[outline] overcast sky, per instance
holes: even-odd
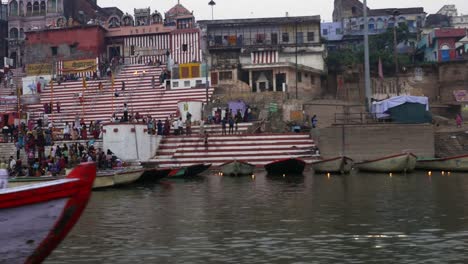
[[[214,13],[215,19],[239,18],[262,17],[271,17],[284,16],[287,11],[290,16],[315,15],[320,15],[322,20],[331,21],[334,0],[213,0],[217,3],[214,9]],[[459,13],[468,14],[468,0],[462,0],[394,0],[390,1],[384,0],[367,0],[369,8],[423,7],[428,14],[437,12],[443,5],[450,4],[456,4]],[[140,8],[151,7],[152,12],[155,9],[163,13],[176,4],[178,0],[98,0],[98,4],[103,7],[116,6],[125,12],[133,13],[133,8]],[[183,5],[188,9],[193,10],[197,20],[211,19],[211,9],[208,5],[209,0],[180,0]]]

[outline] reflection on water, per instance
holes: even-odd
[[[233,178],[211,175],[197,181],[169,181],[156,184],[135,185],[127,188],[95,192],[85,213],[73,231],[46,263],[391,263],[446,263],[452,261],[459,263],[468,262],[467,246],[468,238],[468,175],[458,174],[444,175],[433,173],[431,177],[424,173],[406,175],[388,175],[358,174],[347,176],[314,175],[307,171],[303,177],[268,177],[262,172],[256,172],[255,177]]]

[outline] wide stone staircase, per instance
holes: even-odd
[[[168,90],[159,83],[159,77],[165,68],[142,65],[126,65],[116,77],[114,81],[114,90],[110,80],[87,81],[87,89],[83,89],[83,81],[65,82],[60,84],[54,83],[53,92],[49,85],[41,95],[40,104],[29,105],[27,111],[31,113],[31,119],[40,119],[44,111],[43,104],[53,102],[53,113],[48,116],[49,120],[54,122],[55,127],[62,127],[66,121],[73,122],[76,116],[84,119],[86,123],[93,121],[109,121],[113,113],[117,113],[118,116],[122,116],[123,104],[127,103],[130,114],[150,115],[155,118],[163,120],[171,115],[176,113],[177,109],[177,102],[184,100],[206,100],[206,90],[202,88]],[[60,103],[61,110],[58,114],[56,107],[56,102]],[[83,96],[83,101],[81,104],[79,96],[81,92]],[[209,95],[211,96],[214,88],[210,88]],[[98,89],[101,81],[103,89]],[[115,96],[116,91],[119,96]],[[126,86],[122,89],[123,84]]]
[[[209,133],[208,144],[205,146],[204,137],[198,134],[191,136],[170,136],[163,139],[160,145],[156,157],[150,161],[158,164],[160,168],[188,166],[200,163],[208,163],[214,166],[218,166],[233,160],[240,160],[248,162],[258,166],[261,166],[276,160],[294,157],[299,157],[310,162],[318,157],[312,154],[312,149],[315,145],[309,134],[292,133],[284,134],[248,134],[224,135],[219,134],[221,129],[213,126],[209,126],[205,129],[215,132],[216,134]]]

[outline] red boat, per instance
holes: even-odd
[[[42,263],[66,236],[78,220],[86,206],[91,194],[92,185],[96,175],[96,167],[94,163],[87,163],[78,166],[64,179],[0,190],[0,246],[0,263]]]

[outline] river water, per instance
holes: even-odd
[[[168,181],[152,184],[137,184],[123,188],[94,192],[88,207],[70,235],[49,258],[46,263],[250,263],[468,263],[468,175],[459,174],[443,175],[439,173],[428,176],[423,172],[405,175],[359,174],[340,176],[313,175],[307,171],[303,177],[269,178],[259,171],[254,177],[236,178],[208,175],[192,181]]]

